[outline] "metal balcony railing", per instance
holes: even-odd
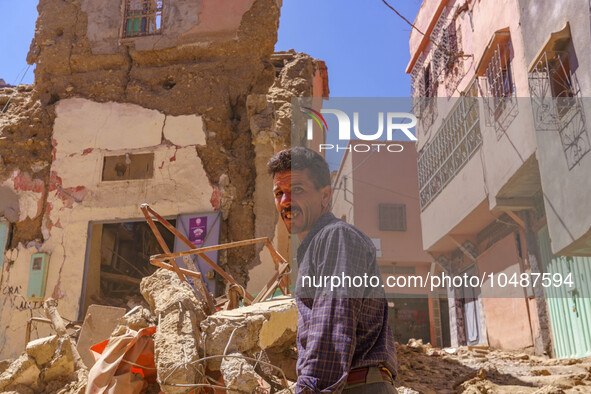
[[[469,94],[459,98],[457,103],[443,123],[432,141],[427,144],[419,153],[418,166],[421,210],[425,209],[469,160],[483,142],[480,127],[480,119],[478,99],[469,93],[475,91],[475,82],[468,90]]]

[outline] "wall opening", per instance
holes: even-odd
[[[142,278],[155,272],[158,268],[148,263],[151,255],[163,253],[156,239],[146,222],[130,222],[102,223],[92,223],[89,244],[86,280],[84,292],[84,302],[82,310],[84,316],[89,305],[94,304],[100,304],[124,307],[130,307],[143,302],[139,287]],[[155,223],[171,251],[174,246],[174,236],[159,223]],[[177,220],[168,220],[175,226]]]
[[[102,181],[132,180],[133,179],[148,179],[153,178],[154,166],[153,167],[154,157],[154,153],[146,153],[144,154],[129,154],[113,156],[105,156],[104,161],[102,175]]]

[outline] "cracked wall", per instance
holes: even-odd
[[[21,87],[1,119],[1,137],[0,188],[16,198],[18,207],[1,277],[0,322],[0,358],[16,355],[22,348],[23,327],[41,303],[25,299],[31,255],[46,251],[50,256],[45,296],[60,299],[59,310],[62,317],[76,321],[82,308],[84,277],[90,222],[143,219],[138,205],[146,201],[164,216],[222,210],[221,243],[269,235],[285,256],[289,256],[289,240],[281,222],[278,228],[266,163],[274,153],[290,144],[291,97],[298,96],[329,96],[325,63],[293,51],[272,55],[278,27],[280,1],[272,0],[169,0],[164,2],[163,35],[121,40],[122,1],[93,2],[89,0],[39,0],[36,32],[27,61],[36,64],[34,87]],[[273,263],[267,255],[259,257],[255,246],[220,252],[218,263],[237,280],[257,292],[273,274]],[[153,176],[148,179],[103,182],[101,178],[104,156],[153,153]],[[50,333],[40,326],[32,338]],[[0,90],[0,103],[12,93]],[[218,292],[223,291],[224,283],[219,281]]]
[[[275,43],[280,4],[273,0],[241,0],[228,7],[228,2],[171,0],[164,3],[163,35],[120,40],[118,27],[122,18],[122,2],[110,0],[106,2],[41,0],[38,7],[39,11],[36,35],[31,47],[28,60],[36,63],[36,91],[41,102],[50,104],[69,97],[83,97],[99,102],[109,101],[134,103],[148,109],[155,109],[167,115],[200,114],[207,132],[206,144],[197,146],[196,153],[202,161],[209,181],[219,192],[214,198],[224,210],[223,242],[252,238],[254,233],[253,195],[255,172],[253,147],[246,110],[246,97],[251,93],[265,93],[274,80],[274,69],[268,59]],[[237,280],[246,283],[248,265],[254,257],[254,249],[221,253],[221,263],[229,262],[228,269]]]
[[[24,303],[31,255],[38,251],[51,253],[45,296],[60,297],[60,312],[66,319],[77,320],[80,306],[89,221],[141,218],[139,203],[147,202],[164,215],[222,209],[223,217],[221,242],[255,238],[254,193],[257,170],[246,101],[250,94],[265,94],[275,79],[275,69],[269,59],[275,45],[281,1],[272,0],[200,1],[164,0],[163,35],[130,39],[120,39],[123,1],[39,0],[36,34],[26,61],[36,65],[34,86],[14,97],[2,122],[0,186],[15,194],[18,201],[18,217],[12,225],[12,235],[2,272],[1,333],[0,354],[5,358],[18,352],[23,328],[32,311]],[[148,180],[100,182],[103,155],[154,152],[154,177]],[[241,283],[248,282],[248,267],[258,262],[254,247],[220,253],[219,263]],[[0,100],[13,92],[0,91]]]

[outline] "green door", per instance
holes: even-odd
[[[538,232],[539,245],[545,273],[549,273],[553,279],[551,284],[557,284],[554,278],[572,279],[572,285],[566,284],[557,287],[553,286],[545,287],[546,296],[550,317],[555,356],[559,358],[578,358],[591,356],[591,257],[578,257],[556,256],[551,253],[549,233],[546,226]]]

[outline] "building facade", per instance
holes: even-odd
[[[423,246],[448,273],[455,274],[497,274],[496,278],[557,276],[574,278],[572,285],[546,286],[532,281],[516,286],[493,287],[489,280],[481,289],[466,288],[449,290],[450,304],[451,337],[454,345],[486,343],[504,349],[529,349],[562,357],[591,355],[589,316],[590,279],[591,203],[587,197],[591,187],[591,159],[587,119],[590,108],[585,98],[591,91],[590,15],[588,1],[469,0],[465,1],[435,1],[425,0],[414,23],[426,36],[413,30],[410,37],[411,60],[406,70],[411,76],[413,109],[418,118],[418,162]]]

